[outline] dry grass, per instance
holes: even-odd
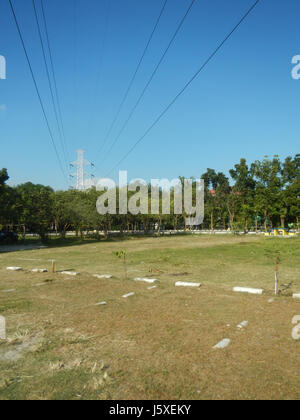
[[[300,342],[292,339],[292,318],[300,313],[300,303],[289,296],[294,291],[300,291],[299,270],[300,239],[284,240],[268,240],[256,238],[210,237],[178,237],[180,238],[138,239],[121,242],[94,243],[83,245],[4,254],[0,254],[0,314],[6,317],[9,340],[0,345],[0,399],[300,399],[300,379],[298,373]],[[269,304],[273,286],[273,253],[280,249],[282,257],[280,275],[283,283],[293,282],[293,287]],[[51,267],[50,259],[56,259],[59,271],[73,269],[82,273],[79,277],[70,277],[59,274],[33,274],[26,270]],[[236,285],[266,288],[266,296],[252,296],[235,294],[230,290]],[[112,252],[126,248],[128,256],[128,280],[123,280],[123,268]],[[182,278],[174,274],[181,274],[184,281],[200,280],[203,285],[198,289],[174,288],[174,282]],[[133,277],[148,276],[160,279],[157,289],[148,290],[148,285],[134,282]],[[212,350],[213,346],[223,338],[231,339],[231,345],[224,351]],[[1,360],[2,356],[14,350],[18,350],[22,357],[17,360]],[[6,273],[5,266],[21,265],[25,271],[16,273]],[[95,273],[115,275],[112,280],[99,280],[92,277]],[[237,325],[244,320],[250,321],[247,328],[238,331]],[[123,300],[122,295],[129,292],[136,292],[133,297]],[[11,294],[1,292],[8,289],[16,289]],[[102,301],[108,302],[106,306],[95,306]]]

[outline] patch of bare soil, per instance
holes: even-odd
[[[25,335],[21,339],[19,338],[8,340],[9,350],[6,345],[2,350],[0,347],[0,362],[16,362],[22,358],[26,353],[35,351],[39,348],[41,341],[41,336],[30,336]]]

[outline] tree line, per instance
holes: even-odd
[[[266,157],[261,161],[257,161],[249,165],[244,158],[229,171],[230,177],[221,172],[209,169],[202,175],[205,185],[205,215],[204,222],[200,228],[209,229],[255,230],[279,227],[300,228],[300,154],[293,157],[289,156],[282,162],[278,156],[271,158]],[[96,210],[96,202],[100,194],[94,187],[84,192],[75,190],[55,191],[50,187],[28,182],[11,188],[7,183],[9,176],[6,169],[1,169],[0,174],[0,229],[8,229],[13,230],[24,236],[29,232],[39,234],[42,240],[46,240],[49,232],[53,231],[65,238],[69,230],[76,231],[78,236],[84,237],[84,232],[94,231],[97,236],[99,231],[104,231],[106,235],[110,230],[126,231],[143,230],[147,233],[152,230],[171,229],[177,230],[186,228],[186,214],[177,215],[172,210],[170,215],[130,215],[99,215]],[[151,189],[149,185],[149,198]],[[180,177],[183,183],[184,178]]]

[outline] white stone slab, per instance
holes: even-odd
[[[159,280],[156,279],[142,278],[135,278],[134,281],[139,282],[143,282],[151,284],[155,283]]]
[[[7,267],[7,270],[10,271],[22,271],[22,268],[20,267]]]
[[[242,322],[238,325],[237,326],[238,329],[242,329],[247,327],[249,323],[247,322],[249,321],[244,321]]]
[[[233,290],[235,292],[245,293],[258,295],[262,295],[263,293],[263,289],[246,288],[244,287],[234,287]]]
[[[49,271],[46,269],[41,269],[35,268],[37,269],[32,269],[32,272],[35,273],[46,273]]]
[[[110,279],[114,276],[106,274],[104,275],[100,275],[96,274],[92,276],[98,279]]]
[[[179,281],[175,283],[175,286],[178,287],[197,287],[197,288],[201,287],[201,283],[198,283],[184,282]]]
[[[2,340],[6,340],[6,321],[5,317],[1,316],[0,317],[0,339]]]
[[[212,348],[216,349],[224,349],[229,346],[229,345],[231,341],[230,339],[223,339],[222,341],[217,344],[217,345]]]
[[[149,287],[146,289],[151,290],[157,288],[157,286],[152,286],[150,287]]]
[[[107,302],[103,301],[104,302],[100,302],[95,305],[97,306],[107,305]]]
[[[60,273],[64,275],[74,276],[78,276],[80,273],[68,271],[64,271]]]
[[[296,299],[300,299],[300,293],[295,293],[297,294],[293,294],[293,298]]]
[[[136,295],[135,294],[134,292],[133,292],[126,294],[121,297],[126,298]]]

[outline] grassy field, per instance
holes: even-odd
[[[300,342],[292,338],[292,318],[300,313],[300,301],[291,298],[292,293],[300,291],[300,238],[278,239],[274,238],[217,236],[178,236],[180,237],[142,238],[81,243],[71,240],[60,246],[57,242],[44,249],[0,253],[0,314],[6,318],[8,340],[0,342],[0,399],[300,399],[300,379],[299,372]],[[278,250],[281,256],[280,271],[280,283],[291,286],[270,303],[274,288],[274,265]],[[266,292],[262,297],[232,293],[232,286],[262,287]],[[58,271],[73,270],[80,272],[80,276],[72,277],[59,273],[32,274],[32,268],[46,268],[50,271],[53,258]],[[122,262],[113,253],[122,249],[127,251],[128,278],[124,280]],[[201,282],[202,287],[198,289],[176,288],[173,283],[180,280]],[[153,277],[159,280],[157,288],[149,290],[150,285],[135,283],[134,277]],[[232,343],[224,350],[216,350],[212,347],[224,338],[229,338]],[[111,274],[114,278],[107,280],[97,280],[92,274]],[[7,272],[6,266],[22,266],[23,272]],[[238,331],[237,325],[246,319],[249,323],[247,328]],[[135,296],[125,299],[121,296],[129,292],[135,292]],[[106,306],[95,306],[102,301],[108,302]]]

